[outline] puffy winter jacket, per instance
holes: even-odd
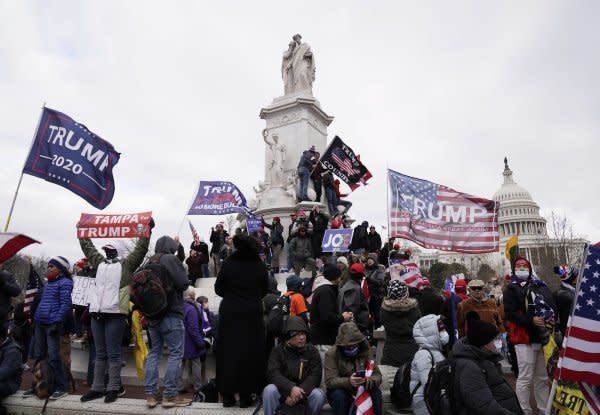
[[[189,360],[205,356],[206,354],[206,347],[204,339],[204,333],[202,329],[202,312],[193,300],[184,300],[184,325],[185,329],[184,352],[184,359]]]
[[[379,265],[376,261],[373,267],[365,267],[365,277],[366,277],[369,290],[370,297],[376,298],[380,301],[384,297],[385,273],[383,267],[379,266]]]
[[[0,346],[0,399],[7,395],[15,393],[19,389],[23,372],[21,350],[18,344],[10,337],[6,340]]]
[[[325,370],[324,368],[326,389],[344,389],[355,392],[355,388],[350,383],[350,376],[358,371],[365,369],[365,365],[368,359],[374,359],[370,352],[366,338],[353,322],[344,323],[340,326],[336,340],[335,345],[326,352],[324,360]],[[358,343],[360,348],[358,356],[354,358],[348,358],[342,355],[341,348],[348,346],[356,345]],[[382,381],[382,376],[377,364],[371,377],[376,387],[379,387]]]
[[[34,316],[34,321],[41,324],[52,324],[62,322],[66,319],[68,313],[71,309],[71,295],[73,287],[73,283],[70,277],[60,274],[56,280],[47,283],[43,291],[41,299]]]
[[[133,250],[125,259],[107,260],[95,247],[92,241],[86,237],[78,240],[83,252],[88,260],[91,267],[97,269],[95,282],[96,288],[90,297],[90,313],[128,314],[129,310],[129,291],[128,287],[131,283],[132,275],[142,262],[148,250],[149,238],[139,238]]]
[[[312,244],[310,239],[308,236],[302,237],[297,235],[297,236],[293,238],[290,244],[289,248],[292,255],[293,260],[299,261],[303,260],[312,256]]]
[[[340,313],[347,311],[351,311],[355,322],[358,327],[364,334],[368,333],[369,319],[369,311],[368,304],[363,294],[360,284],[353,278],[349,278],[347,282],[339,289],[338,299],[339,309]]]
[[[508,415],[523,414],[515,393],[502,374],[499,363],[501,359],[500,354],[485,351],[477,347],[470,345],[464,337],[454,345],[452,352],[456,362],[455,377],[461,381],[455,383],[455,392],[459,397],[460,415],[482,414],[491,415]]]
[[[381,317],[383,325],[385,329],[386,340],[384,345],[381,364],[399,367],[403,364],[412,360],[419,347],[413,337],[413,328],[416,322],[421,316],[417,301],[412,298],[408,298],[400,300],[393,300],[385,298],[382,305],[381,312]]]
[[[415,324],[413,328],[413,336],[419,347],[419,349],[414,356],[411,367],[411,372],[410,391],[417,389],[413,397],[413,407],[424,400],[423,393],[424,387],[427,382],[430,370],[435,363],[445,360],[445,356],[441,352],[443,346],[441,344],[438,326],[439,315],[430,314],[419,319]]]
[[[338,286],[333,284],[321,277],[316,278],[316,287],[313,292],[310,313],[310,338],[312,343],[318,345],[332,345],[334,344],[339,325],[344,321],[338,307]],[[322,281],[322,285],[318,283]]]

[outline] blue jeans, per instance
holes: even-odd
[[[297,196],[298,201],[308,200],[307,189],[308,191],[308,184],[310,173],[307,167],[299,167],[297,172],[299,179],[299,190]]]
[[[327,398],[333,410],[334,415],[347,415],[351,413],[355,413],[355,409],[353,406],[354,398],[348,389],[327,389]],[[374,413],[376,415],[382,415],[383,411],[383,404],[381,391],[377,388],[376,388],[369,392],[372,400]]]
[[[281,402],[281,395],[277,387],[273,384],[267,385],[263,391],[263,399],[264,415],[275,415],[278,408]],[[320,413],[325,401],[325,393],[319,388],[314,388],[307,398],[308,404],[308,408],[307,415],[316,415]]]
[[[325,194],[330,215],[333,216],[337,213],[338,213],[337,206],[337,199],[335,191],[335,188],[325,187]]]
[[[93,382],[90,390],[101,392],[104,390],[104,375],[108,367],[108,376],[109,380],[106,386],[106,391],[118,391],[121,385],[121,347],[125,325],[125,316],[118,314],[103,314],[98,317],[92,316],[91,321],[91,325],[96,353]]]
[[[161,320],[155,321],[149,321],[148,328],[151,341],[151,347],[146,361],[145,368],[144,386],[146,395],[157,395],[159,390],[158,388],[159,374],[159,364],[162,351],[163,343],[166,343],[169,352],[166,371],[164,377],[164,396],[168,398],[178,395],[178,381],[181,375],[181,369],[183,354],[184,324],[181,317],[167,316]]]
[[[208,263],[203,263],[201,264],[202,276],[203,278],[207,278],[210,277],[209,272],[209,267]]]
[[[54,371],[55,375],[56,391],[67,391],[67,382],[63,364],[60,355],[60,328],[51,333],[51,329],[52,325],[48,325],[37,323],[36,322],[34,331],[35,343],[34,359],[41,359],[47,355],[48,355],[49,362]]]

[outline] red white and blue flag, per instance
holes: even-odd
[[[193,237],[193,241],[197,244],[201,243],[200,242],[200,238],[195,228],[189,219],[188,218],[188,223]]]
[[[361,184],[366,185],[366,183],[372,176],[368,169],[362,164],[359,157],[355,155],[354,151],[342,141],[340,137],[335,136],[328,148],[321,158],[321,162],[326,169],[330,170],[343,181],[353,190],[359,187]]]
[[[357,390],[355,399],[354,404],[356,408],[356,415],[374,415],[374,409],[372,399],[370,394],[363,385],[360,385]],[[365,377],[367,378],[371,377],[375,368],[375,362],[372,360],[367,360],[365,366]]]
[[[20,234],[16,233],[6,233],[0,232],[0,263],[1,263],[9,259],[22,249],[27,246],[33,243],[39,243],[39,242],[25,235]]]
[[[25,292],[24,305],[24,314],[29,318],[31,314],[31,306],[39,290],[43,285],[41,279],[37,273],[32,265],[30,265],[29,277]]]
[[[389,201],[388,214],[390,237],[398,237],[410,240],[426,248],[465,253],[485,253],[498,251],[499,242],[498,223],[498,206],[494,201],[462,193],[448,187],[421,179],[410,177],[388,169]]]
[[[588,246],[580,279],[573,311],[568,323],[564,344],[558,365],[557,377],[561,380],[588,383],[594,385],[600,385],[600,247]]]

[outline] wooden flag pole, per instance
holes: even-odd
[[[39,130],[39,126],[42,118],[46,103],[44,102],[41,110],[40,115],[32,140],[29,153],[28,152],[23,165],[23,169],[21,171],[16,190],[12,200],[11,206],[9,212],[4,228],[4,232],[7,232],[9,227],[10,222],[18,194],[24,173],[24,169],[36,136],[37,136]]]

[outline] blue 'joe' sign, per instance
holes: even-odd
[[[353,229],[327,229],[325,232],[322,243],[322,252],[345,252],[349,251],[349,246],[352,239]]]

